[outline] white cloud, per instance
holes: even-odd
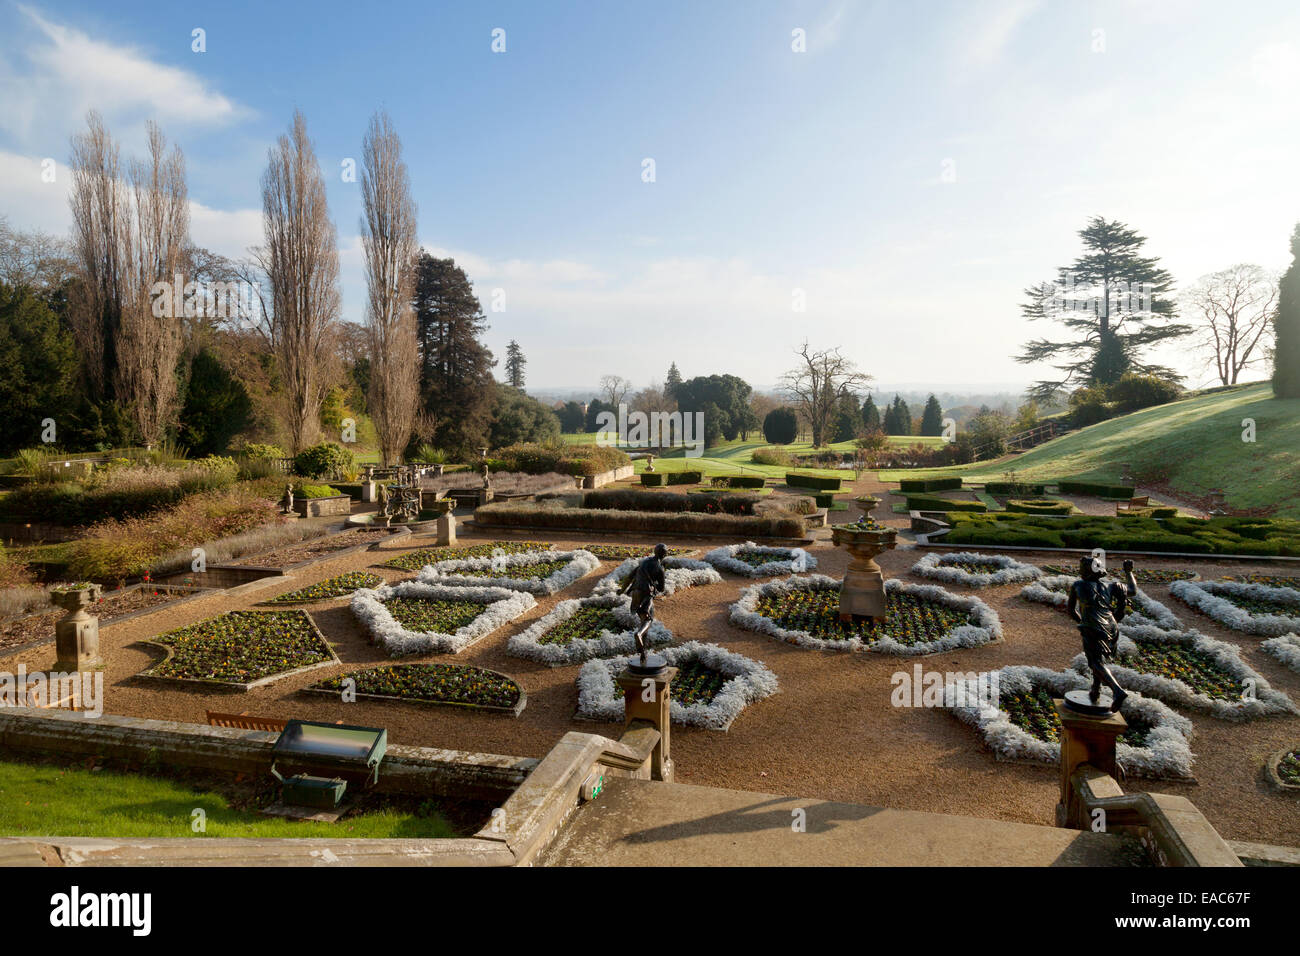
[[[1004,51],[1023,22],[1038,9],[1041,0],[1004,0],[996,5],[986,3],[973,8],[965,20],[958,40],[962,53],[961,58],[968,68],[981,68],[991,66],[1000,60]]]
[[[10,65],[0,77],[0,98],[6,105],[0,116],[0,127],[24,143],[49,126],[68,128],[79,125],[87,109],[99,109],[107,119],[129,124],[151,118],[172,124],[202,126],[224,125],[246,114],[247,110],[219,92],[195,72],[166,65],[131,47],[121,46],[47,19],[36,8],[17,6],[34,30],[10,32],[2,56]]]

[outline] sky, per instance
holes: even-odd
[[[524,348],[530,389],[577,389],[617,373],[640,387],[662,379],[672,361],[684,376],[728,372],[769,388],[794,364],[797,346],[838,347],[879,382],[1018,389],[1050,371],[1013,361],[1023,341],[1052,331],[1021,319],[1022,289],[1051,277],[1080,253],[1077,231],[1095,214],[1138,228],[1181,286],[1240,261],[1280,270],[1289,263],[1288,238],[1300,215],[1300,7],[1292,0],[1108,0],[721,2],[373,3],[95,3],[0,0],[0,212],[15,226],[66,234],[69,140],[96,108],[128,156],[143,154],[145,122],[154,119],[187,156],[194,242],[235,258],[262,241],[259,182],[270,146],[302,109],[323,169],[340,249],[344,319],[363,321],[365,289],[359,233],[360,184],[344,180],[373,111],[386,108],[404,144],[424,247],[464,267],[489,318],[488,344],[501,359],[511,338]],[[1206,385],[1204,368],[1179,349],[1158,356]]]

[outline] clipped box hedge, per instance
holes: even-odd
[[[667,484],[665,473],[659,472],[645,472],[640,475],[640,483],[646,487],[660,487]]]
[[[634,489],[606,489],[583,493],[582,507],[590,509],[661,512],[697,512],[708,513],[721,511],[732,514],[752,514],[756,503],[761,500],[758,496],[739,494],[725,494],[658,492],[642,491]]]
[[[1161,520],[1139,515],[1121,517],[1077,515],[1062,518],[1006,512],[983,514],[949,514],[950,531],[940,539],[946,544],[1090,549],[1099,547],[1111,551],[1183,552],[1195,554],[1300,556],[1300,520],[1238,517],[1201,518],[1173,517]]]
[[[985,512],[989,509],[983,502],[966,500],[957,500],[925,495],[909,495],[906,499],[908,511],[949,511],[972,512]]]
[[[1009,499],[1005,505],[1006,511],[1032,514],[1065,516],[1074,513],[1074,507],[1070,502],[1052,499]]]
[[[566,507],[536,503],[518,504],[494,503],[475,509],[475,522],[485,527],[498,528],[514,527],[623,532],[645,534],[702,534],[732,536],[741,541],[758,537],[804,538],[805,531],[803,519],[793,515],[769,515],[748,516],[691,512],[658,512]]]
[[[1131,499],[1134,494],[1134,488],[1129,486],[1108,484],[1104,483],[1063,479],[1057,483],[1059,493],[1093,496],[1110,499],[1125,500]]]
[[[699,484],[703,479],[703,475],[702,471],[696,470],[682,470],[684,471],[666,472],[667,482],[668,485],[684,484]]]
[[[785,481],[788,486],[824,491],[840,491],[842,479],[833,477],[825,477],[803,474],[796,472],[790,472],[785,475]]]
[[[987,494],[994,495],[1043,495],[1046,490],[1046,484],[1038,483],[1006,482],[995,481],[985,483],[984,489]]]
[[[762,476],[740,475],[732,475],[730,476],[723,476],[722,480],[725,482],[725,487],[741,489],[755,489],[764,487],[766,479]]]
[[[936,491],[960,489],[964,485],[961,477],[953,476],[924,479],[905,479],[900,481],[900,491],[906,493],[913,492],[926,493]]]

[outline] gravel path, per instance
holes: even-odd
[[[1002,763],[981,747],[974,732],[942,710],[892,708],[890,676],[917,662],[880,655],[845,655],[802,650],[728,624],[728,607],[751,581],[724,573],[724,582],[686,590],[657,602],[660,618],[680,640],[708,640],[766,663],[781,680],[781,692],[744,710],[728,733],[673,727],[674,754],[679,782],[1051,825],[1057,796],[1056,768]],[[540,758],[568,730],[618,734],[617,725],[574,721],[577,667],[551,668],[505,655],[504,643],[564,599],[583,596],[617,563],[611,561],[558,596],[540,599],[537,607],[461,655],[419,658],[480,665],[510,674],[528,691],[528,706],[519,718],[390,704],[332,702],[295,695],[298,689],[335,672],[326,668],[241,694],[205,694],[153,687],[131,681],[157,657],[134,641],[232,609],[254,607],[258,601],[350,570],[367,569],[400,550],[429,547],[434,538],[413,535],[385,553],[365,552],[322,562],[274,586],[236,596],[217,594],[100,629],[106,668],[107,712],[204,723],[206,709],[386,726],[393,742]],[[1269,753],[1300,743],[1300,716],[1235,724],[1188,712],[1195,725],[1196,784],[1134,780],[1125,787],[1187,795],[1227,838],[1300,846],[1300,803],[1268,789],[1260,769]],[[999,611],[1007,636],[1002,644],[920,659],[926,669],[976,672],[1018,662],[1063,669],[1078,651],[1078,635],[1057,610],[1018,599],[1019,585],[975,592]],[[1242,648],[1245,661],[1300,702],[1300,677],[1259,651],[1259,639],[1229,631],[1174,600],[1164,586],[1147,588],[1186,622]],[[343,598],[307,607],[348,668],[389,661],[368,643]],[[819,561],[818,571],[838,577],[845,571],[848,556],[830,545],[826,531],[809,548]],[[920,555],[900,537],[900,548],[879,559],[887,576],[903,576]],[[6,658],[5,667],[47,668],[54,662],[52,645]],[[1205,577],[1257,568],[1205,562],[1193,565]],[[883,496],[887,486],[865,475],[852,491]],[[886,502],[876,510],[877,521],[905,528],[907,519],[890,513]],[[545,537],[560,546],[578,546],[594,539],[587,535]],[[831,512],[835,523],[855,520],[860,510],[853,504],[848,512]],[[414,577],[404,572],[378,569],[390,582]],[[1038,563],[1062,563],[1061,555],[1040,555]],[[1149,567],[1186,565],[1151,560]],[[462,543],[492,539],[465,535]]]

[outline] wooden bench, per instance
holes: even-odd
[[[287,723],[285,719],[255,716],[250,716],[247,711],[236,714],[206,711],[207,722],[211,726],[250,730],[274,732],[280,732],[284,730]]]
[[[1116,503],[1116,515],[1129,511],[1137,510],[1150,507],[1149,496],[1136,496],[1126,501],[1120,501]]]

